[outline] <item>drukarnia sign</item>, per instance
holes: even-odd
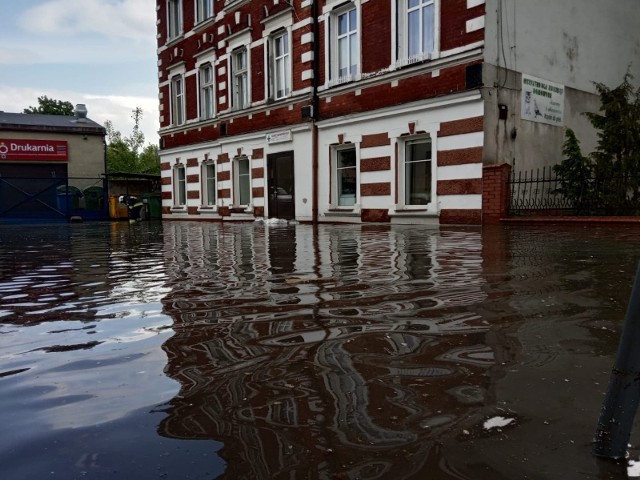
[[[0,139],[0,160],[44,161],[68,161],[68,146],[67,141],[51,140],[4,139]]]

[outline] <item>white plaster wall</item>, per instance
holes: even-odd
[[[263,187],[267,195],[267,155],[287,151],[294,151],[295,200],[296,218],[301,221],[312,221],[312,183],[311,132],[308,126],[304,125],[292,129],[292,141],[269,145],[266,141],[265,135],[269,132],[223,139],[208,144],[192,145],[163,151],[161,155],[161,162],[169,162],[173,168],[178,157],[181,163],[186,164],[187,160],[193,158],[198,158],[198,166],[186,167],[186,176],[201,174],[201,165],[206,153],[210,159],[215,161],[220,153],[229,153],[230,162],[215,165],[217,174],[223,171],[231,171],[231,166],[238,149],[242,149],[242,153],[250,157],[254,149],[262,148],[265,152],[262,159],[251,159],[251,168],[264,168],[264,178],[252,178],[251,187]],[[233,177],[229,180],[218,181],[218,189],[231,189],[232,198],[218,199],[217,206],[230,206],[233,202]],[[202,181],[198,185],[200,192],[200,199],[187,199],[187,207],[200,207],[203,200],[202,189]],[[265,207],[265,216],[268,216],[267,208],[267,197],[252,198],[253,206]],[[162,185],[162,192],[173,192],[173,185]],[[163,207],[173,207],[174,199],[163,201]],[[162,171],[164,177],[172,177],[173,170]],[[187,184],[187,190],[195,190],[196,184]],[[198,215],[196,219],[205,219],[204,215]],[[175,211],[172,215],[180,216]]]
[[[577,89],[594,92],[593,82],[602,82],[610,86],[617,86],[631,63],[631,73],[640,81],[640,6],[638,0],[619,0],[604,2],[600,0],[539,0],[533,1],[511,0],[486,0],[485,39],[485,61],[491,64],[526,73]],[[498,22],[500,6],[502,10],[502,21]]]
[[[331,146],[337,143],[339,135],[344,135],[344,141],[357,143],[357,159],[382,157],[389,156],[391,160],[391,169],[387,171],[373,172],[359,172],[359,184],[368,183],[391,182],[391,194],[386,196],[359,197],[361,209],[395,209],[395,140],[400,134],[408,132],[408,123],[415,123],[416,131],[425,130],[430,133],[437,150],[461,149],[469,147],[482,146],[483,132],[449,137],[436,138],[441,123],[450,121],[482,116],[484,109],[480,95],[472,93],[373,111],[365,114],[353,115],[319,123],[319,221],[359,221],[359,217],[343,219],[331,216],[330,210]],[[481,168],[465,166],[438,167],[436,177],[442,172],[446,179],[481,178]],[[359,143],[364,135],[378,134],[387,132],[392,137],[390,145],[361,149]],[[465,202],[455,201],[455,207],[451,207],[447,197],[443,196],[436,199],[440,204],[440,208],[481,208],[481,202],[474,196],[460,196],[470,198],[470,204],[460,207]],[[433,159],[437,162],[437,152]]]

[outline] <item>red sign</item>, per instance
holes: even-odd
[[[68,161],[68,146],[67,141],[49,140],[6,139],[0,139],[0,160],[46,161]]]

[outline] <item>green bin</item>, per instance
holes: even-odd
[[[146,193],[141,196],[142,201],[147,205],[147,211],[149,219],[162,219],[161,208],[161,197],[160,193]]]
[[[91,186],[83,190],[83,192],[85,199],[85,206],[86,210],[97,211],[101,211],[103,207],[104,203],[104,191],[102,187],[98,186]]]

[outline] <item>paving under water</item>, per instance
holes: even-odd
[[[36,226],[0,226],[0,468],[2,479],[214,479],[565,479],[627,479],[639,452],[630,446],[631,466],[592,458],[591,444],[611,369],[640,252],[640,228],[533,227],[435,230],[414,226],[328,226],[167,222],[163,223],[96,223]],[[634,429],[631,442],[637,442],[640,430]]]

